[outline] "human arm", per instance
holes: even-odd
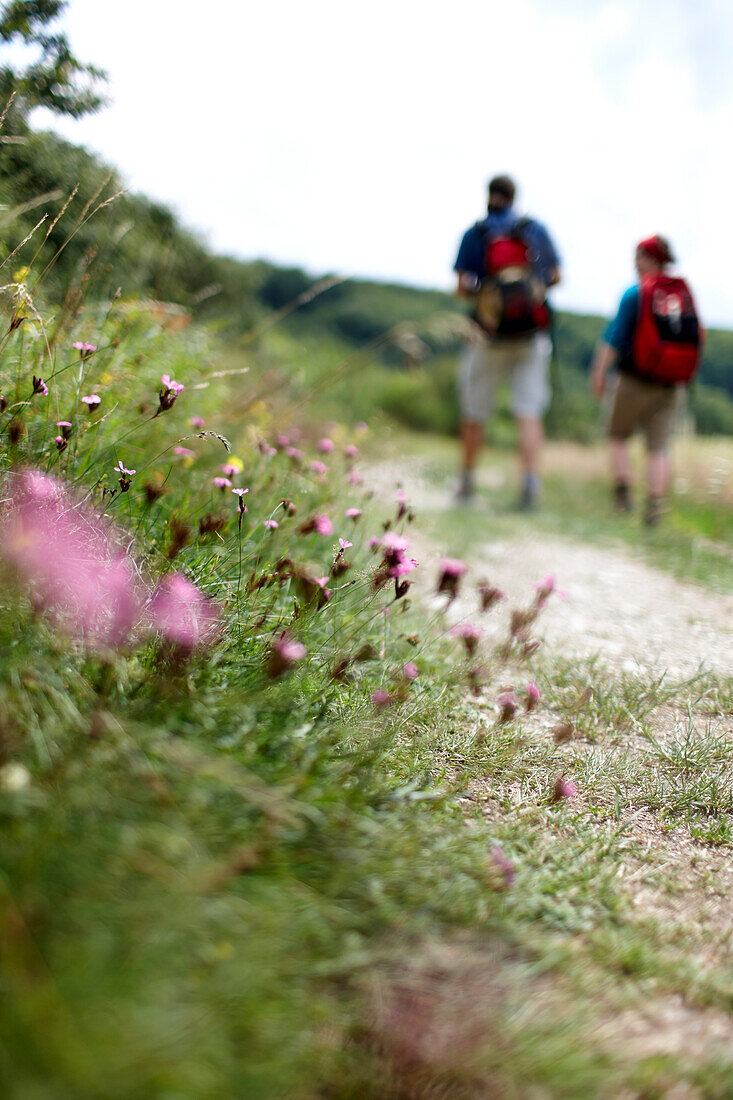
[[[466,298],[470,298],[474,296],[478,288],[478,279],[473,273],[462,271],[457,271],[458,278],[455,292],[458,297]]]
[[[592,391],[595,397],[600,399],[604,391],[608,372],[616,363],[618,359],[618,350],[602,338],[596,347],[590,373],[590,382]]]

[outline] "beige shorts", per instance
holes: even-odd
[[[498,341],[493,343],[466,344],[459,361],[458,385],[461,419],[483,424],[493,412],[496,385],[503,378],[509,379],[512,411],[517,418],[541,418],[548,408],[550,401],[549,367],[552,351],[550,336],[541,331],[528,339]]]
[[[645,436],[647,448],[651,452],[658,452],[666,449],[672,430],[679,400],[678,388],[664,386],[621,373],[617,378],[613,396],[608,434],[613,439],[627,440],[635,431],[640,430]]]

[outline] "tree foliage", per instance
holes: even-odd
[[[73,53],[66,34],[55,26],[67,6],[67,0],[9,0],[0,7],[0,41],[8,46],[15,46],[19,55],[30,55],[26,64],[12,64],[8,61],[0,67],[0,110],[15,95],[13,106],[6,120],[6,130],[25,132],[28,111],[40,105],[54,112],[78,118],[98,110],[106,101],[100,89],[107,77],[104,71],[94,65],[82,63]]]

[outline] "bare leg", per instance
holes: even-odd
[[[475,468],[483,440],[483,424],[472,421],[462,421],[460,433],[462,448],[462,469],[471,471]]]
[[[617,484],[621,482],[629,485],[631,481],[631,469],[627,445],[627,441],[623,439],[611,438],[609,442],[611,470]]]
[[[519,427],[519,453],[521,469],[524,476],[531,475],[538,475],[541,450],[544,442],[544,430],[542,422],[539,418],[531,417],[520,417],[516,419]]]
[[[667,491],[669,479],[669,463],[666,451],[649,452],[647,460],[647,473],[648,489],[650,497],[663,497]]]

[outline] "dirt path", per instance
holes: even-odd
[[[467,561],[473,578],[484,577],[507,594],[506,606],[523,605],[537,580],[552,573],[567,599],[554,602],[542,621],[540,633],[551,650],[568,657],[586,657],[598,654],[617,670],[642,671],[678,679],[691,676],[702,669],[723,676],[733,675],[733,594],[722,595],[697,584],[682,581],[643,562],[624,547],[603,547],[559,537],[537,537],[528,519],[524,536],[504,541],[489,541],[475,546]],[[422,475],[418,462],[409,469],[386,462],[372,469],[370,478],[376,486],[399,482],[421,516],[446,510],[452,505],[446,488],[436,491]],[[416,554],[427,565],[446,549],[427,536],[428,524],[420,523],[421,533],[415,532]],[[466,595],[454,605],[455,616],[471,615],[476,601]],[[494,620],[498,634],[504,632],[505,625],[500,615]]]

